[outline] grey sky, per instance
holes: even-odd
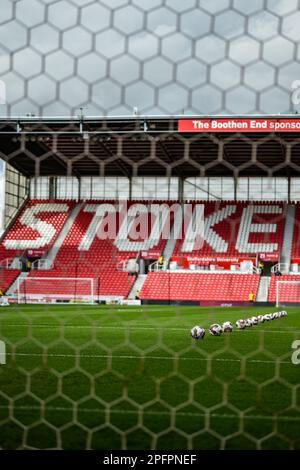
[[[0,104],[0,115],[19,115],[29,113],[44,115],[74,115],[82,105],[88,115],[131,114],[134,106],[138,107],[140,113],[155,114],[194,113],[284,113],[294,110],[290,97],[291,81],[300,79],[299,48],[300,31],[299,26],[300,13],[298,0],[194,0],[1,0],[0,15],[0,78],[6,86],[6,105]],[[5,100],[0,95],[0,103]]]

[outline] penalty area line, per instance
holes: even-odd
[[[56,407],[44,405],[38,406],[15,406],[11,403],[6,406],[1,404],[0,409],[5,409],[25,411],[42,411],[43,407],[43,413],[48,411],[67,412],[91,413],[95,414],[95,413],[132,415],[141,414],[139,415],[158,416],[160,415],[165,416],[169,416],[175,414],[176,416],[197,417],[219,418],[226,419],[255,420],[281,421],[294,422],[300,421],[300,416],[253,415],[244,415],[241,413],[237,415],[233,414],[229,414],[192,412],[185,412],[174,410],[164,411],[146,410],[139,408],[132,410],[116,409],[106,408],[102,409],[98,408],[81,408],[74,404],[74,407]]]
[[[107,330],[130,331],[164,331],[169,332],[167,331],[189,332],[189,327],[184,328],[182,327],[168,327],[167,325],[164,327],[156,326],[158,327],[148,326],[150,327],[130,326],[125,326],[121,325],[117,326],[87,325],[59,324],[60,325],[46,324],[21,323],[17,324],[3,323],[3,325],[0,321],[0,327],[10,327],[15,328],[19,327],[36,328],[45,328],[49,330],[70,328],[77,329],[92,329]],[[280,330],[271,329],[261,329],[257,326],[254,326],[250,328],[242,329],[234,328],[232,332],[247,333],[254,332],[286,334],[300,334],[300,330],[294,330],[289,327],[284,327]],[[206,325],[205,328],[209,328]]]
[[[9,352],[5,355],[13,357],[29,357],[64,358],[72,358],[105,359],[115,359],[138,360],[161,360],[184,361],[199,361],[203,362],[209,360],[219,362],[232,362],[239,363],[243,361],[247,363],[258,363],[273,364],[277,362],[277,360],[268,360],[250,359],[244,358],[240,359],[236,358],[214,358],[213,356],[203,357],[191,357],[169,356],[142,356],[128,355],[84,354],[74,354],[52,353],[17,353]],[[291,361],[279,361],[279,363],[282,364],[292,364]]]

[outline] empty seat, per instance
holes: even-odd
[[[180,300],[205,301],[248,301],[249,291],[253,291],[256,298],[259,280],[259,276],[252,274],[214,274],[192,273],[149,273],[139,296],[143,299]]]

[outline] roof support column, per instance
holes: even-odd
[[[129,199],[131,202],[132,198],[132,176],[131,176],[127,179],[129,179]]]
[[[48,196],[50,200],[52,200],[56,199],[55,188],[55,179],[52,175],[50,178],[49,176],[49,192]]]
[[[81,177],[77,177],[78,181],[78,196],[77,201],[81,200]]]
[[[185,178],[183,177],[179,177],[178,180],[178,199],[180,203],[182,203],[184,199],[184,184]],[[169,177],[169,181],[170,183],[170,179]]]
[[[234,200],[236,203],[237,199],[237,194],[238,182],[238,178],[235,173],[233,178],[234,188]]]

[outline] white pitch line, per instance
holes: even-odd
[[[133,360],[131,359],[145,360],[149,359],[154,360],[158,360],[195,361],[199,361],[203,362],[208,360],[212,360],[218,362],[236,362],[240,363],[244,359],[223,358],[205,357],[191,357],[169,356],[144,356],[126,355],[122,355],[88,354],[70,354],[50,353],[44,352],[46,353],[7,353],[8,356],[33,357],[47,357],[78,358],[105,359],[126,359]],[[258,360],[246,359],[246,363],[264,363],[268,364],[278,362],[275,360]],[[292,364],[291,361],[280,361],[280,364]]]
[[[249,415],[241,415],[227,414],[209,413],[185,412],[173,410],[165,411],[153,411],[140,409],[132,410],[113,409],[107,408],[103,409],[97,408],[81,408],[77,406],[76,408],[66,407],[54,407],[45,405],[43,407],[44,411],[72,412],[76,411],[86,413],[102,413],[132,415],[139,414],[144,415],[157,416],[161,415],[168,416],[173,412],[176,416],[197,417],[203,417],[229,419],[251,420],[290,421],[300,421],[300,416],[289,416]],[[6,406],[1,404],[0,409],[22,410],[27,411],[40,411],[42,407],[36,406],[15,406],[10,404]]]
[[[63,324],[59,325],[47,324],[4,324],[3,327],[14,327],[12,328],[21,327],[41,328],[54,329],[61,328],[88,329],[86,328],[95,329],[113,330],[140,331],[147,331],[151,330],[158,331],[183,331],[188,332],[190,327],[182,328],[184,327],[177,328],[179,327],[152,327],[121,326],[112,326],[90,325],[81,325]],[[300,330],[286,329],[282,328],[281,330],[277,330],[271,329],[264,330],[254,327],[243,329],[245,330],[235,329],[234,328],[234,332],[237,331],[240,333],[245,332],[257,332],[272,333],[287,334],[287,333],[300,334]],[[1,322],[0,324],[0,330],[1,328]]]

